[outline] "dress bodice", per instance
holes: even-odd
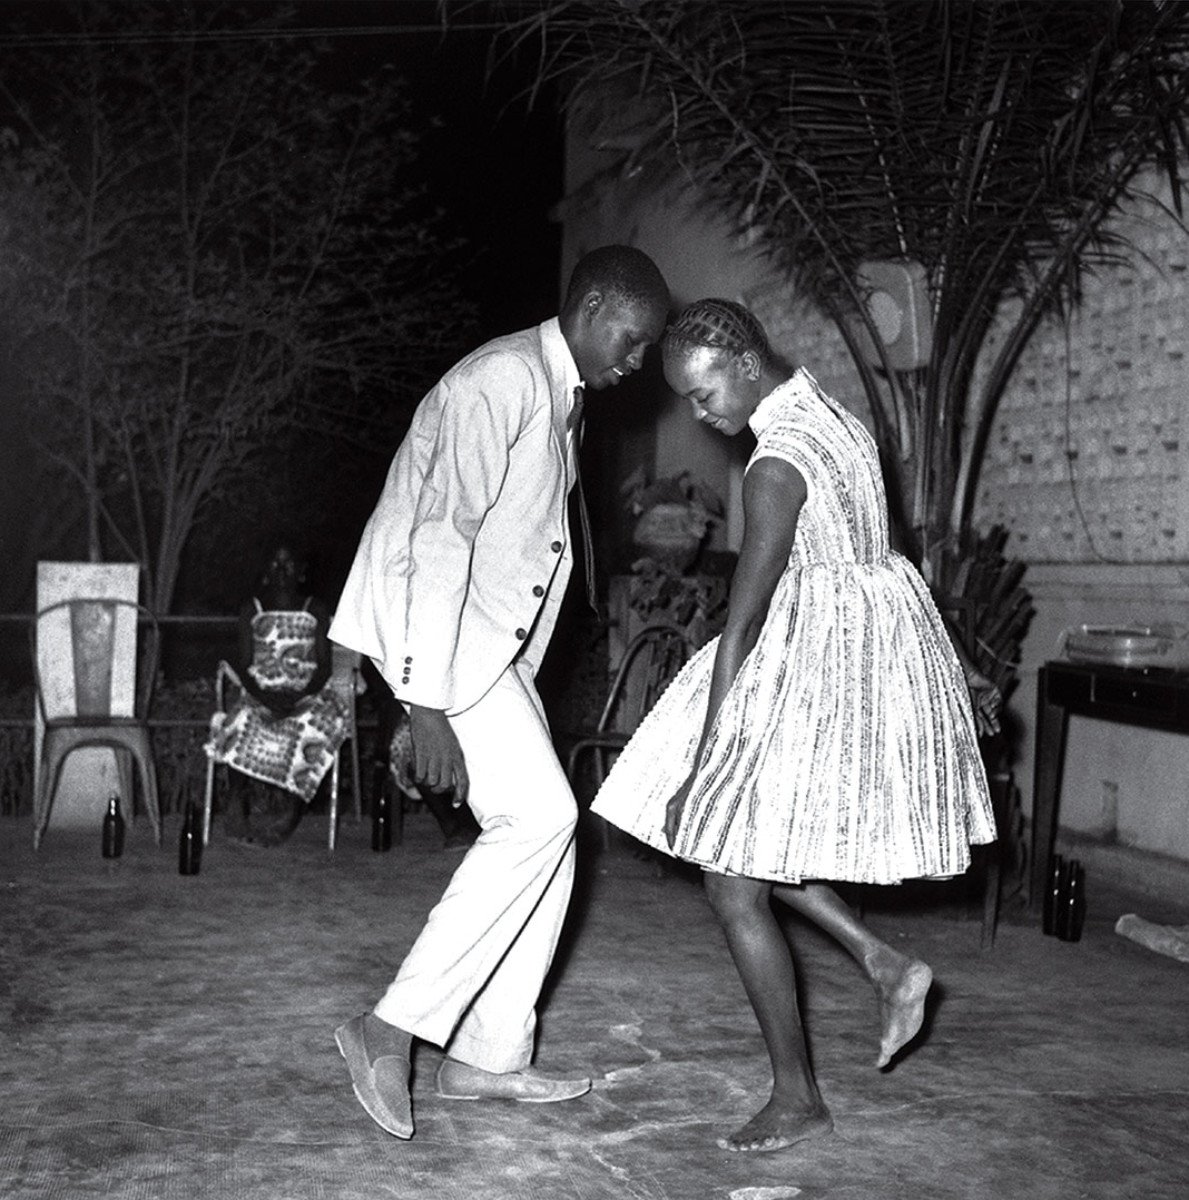
[[[887,508],[876,443],[859,420],[826,395],[808,372],[801,368],[763,399],[749,422],[757,437],[757,446],[747,466],[764,457],[777,457],[794,465],[806,481],[808,493],[798,523],[790,560],[792,566],[855,563],[859,564],[882,563],[889,555]]]
[[[253,660],[247,671],[262,689],[273,691],[301,691],[307,688],[317,669],[317,619],[307,606],[300,610],[265,610],[256,599],[256,612],[251,621]]]

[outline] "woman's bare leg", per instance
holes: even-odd
[[[709,901],[724,930],[730,950],[758,1020],[769,1054],[773,1075],[772,1095],[767,1104],[741,1129],[718,1142],[725,1148],[738,1151],[772,1151],[830,1130],[834,1125],[813,1077],[796,998],[793,962],[789,947],[770,907],[771,884],[763,881],[705,873],[704,880]]]
[[[874,935],[857,917],[837,893],[825,883],[811,882],[798,885],[776,884],[771,891],[775,897],[834,937],[860,965],[875,989],[879,1004],[881,1027],[881,1040],[877,1066],[886,1067],[895,1054],[918,1033],[923,1023],[925,1000],[932,981],[932,973],[927,964],[897,952]]]

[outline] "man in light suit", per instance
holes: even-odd
[[[583,257],[574,269],[560,315],[530,329],[488,342],[452,368],[419,405],[364,534],[329,633],[332,639],[369,656],[410,715],[416,775],[429,788],[454,788],[456,802],[468,802],[482,829],[378,1005],[335,1031],[357,1098],[375,1122],[395,1137],[411,1138],[410,1057],[414,1038],[446,1048],[436,1088],[447,1099],[499,1098],[541,1103],[570,1099],[588,1091],[589,1079],[552,1079],[531,1069],[537,996],[553,956],[570,894],[574,867],[575,802],[551,742],[534,679],[555,623],[573,560],[565,499],[575,479],[583,391],[602,390],[640,367],[645,350],[662,332],[670,298],[660,272],[645,254],[627,246],[606,246]]]

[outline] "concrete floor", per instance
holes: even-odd
[[[950,907],[872,907],[868,919],[887,938],[929,959],[939,981],[925,1039],[889,1074],[873,1069],[877,1036],[873,998],[851,961],[808,927],[793,926],[819,1080],[838,1124],[835,1136],[770,1156],[730,1156],[713,1142],[757,1108],[767,1075],[761,1039],[698,886],[618,850],[587,858],[565,953],[552,980],[542,1021],[540,1065],[593,1072],[595,1091],[573,1103],[547,1107],[446,1103],[432,1094],[436,1051],[421,1050],[414,1084],[418,1135],[406,1144],[384,1135],[357,1106],[331,1036],[335,1025],[376,1000],[457,859],[441,851],[428,816],[411,815],[405,844],[384,855],[370,852],[366,827],[344,824],[334,856],[324,850],[325,819],[312,813],[284,847],[253,851],[214,838],[197,878],[176,874],[176,820],[166,822],[166,849],[155,851],[142,820],[120,861],[102,861],[97,838],[51,833],[35,855],[25,822],[1,823],[0,1194],[8,1200],[199,1197],[262,1200],[481,1197],[485,1200],[785,1200],[789,1197],[877,1200],[1189,1196],[1189,968],[1114,935],[1114,917],[1129,909],[1168,923],[1189,923],[1189,912],[1089,885],[1090,911],[1083,941],[1067,945],[1045,937],[1020,908],[1008,906],[994,950],[979,952],[977,924]]]

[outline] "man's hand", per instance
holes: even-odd
[[[992,736],[1000,732],[1000,715],[1002,696],[997,686],[989,679],[976,670],[971,669],[966,672],[967,683],[975,716],[977,734],[981,737]]]
[[[469,788],[469,780],[462,750],[455,734],[442,710],[410,705],[410,731],[413,750],[413,771],[417,781],[436,793],[453,789],[453,807],[461,807],[466,801]]]
[[[673,849],[681,819],[693,780],[692,773],[667,803],[664,827],[665,839],[671,851]]]

